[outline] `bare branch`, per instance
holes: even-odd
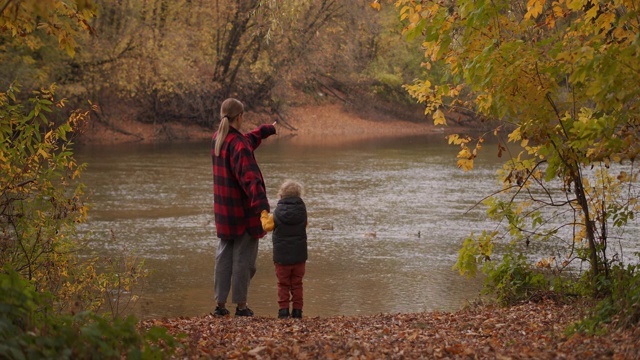
[[[0,14],[2,14],[10,4],[13,0],[7,0],[5,4],[4,4],[0,10]]]

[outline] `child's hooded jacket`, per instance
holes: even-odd
[[[273,261],[278,264],[289,265],[305,262],[308,258],[307,247],[307,236],[306,232],[307,218],[306,206],[300,197],[287,197],[279,200],[276,208],[273,214],[274,225],[275,225],[272,236],[273,246]]]

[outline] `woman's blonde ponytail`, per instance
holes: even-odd
[[[233,98],[229,98],[222,102],[220,111],[221,121],[217,133],[214,148],[214,152],[215,156],[219,156],[221,151],[222,146],[229,132],[230,123],[236,120],[237,117],[244,112],[244,105],[238,100]]]
[[[215,146],[215,156],[219,156],[220,154],[221,148],[224,141],[228,133],[229,129],[229,125],[228,116],[224,116],[221,121],[219,125],[216,137]]]

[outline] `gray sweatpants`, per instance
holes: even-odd
[[[217,303],[226,303],[230,290],[233,289],[232,298],[232,303],[247,303],[249,284],[256,272],[256,265],[259,241],[245,232],[241,237],[235,239],[225,240],[220,240],[217,247],[214,280],[214,290]]]

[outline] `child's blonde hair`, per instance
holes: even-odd
[[[278,196],[280,199],[288,197],[301,197],[302,195],[303,189],[301,184],[293,180],[287,180],[283,181],[285,182],[279,187]]]

